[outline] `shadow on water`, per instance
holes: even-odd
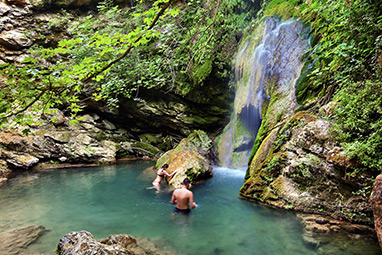
[[[190,215],[173,214],[174,206],[170,204],[171,192],[164,183],[160,193],[153,189],[145,189],[151,186],[152,176],[145,171],[152,163],[140,162],[132,164],[80,169],[66,169],[28,174],[15,179],[0,188],[0,226],[3,230],[31,224],[44,225],[49,231],[28,248],[27,252],[43,254],[52,254],[60,238],[71,231],[88,230],[97,239],[105,238],[111,234],[129,234],[149,238],[162,249],[173,250],[179,255],[242,254],[309,254],[319,254],[317,248],[306,246],[302,238],[302,228],[293,213],[270,209],[238,198],[238,193],[246,171],[242,170],[214,167],[214,177],[192,188],[198,206]],[[347,250],[344,254],[353,254]]]

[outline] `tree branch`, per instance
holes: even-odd
[[[28,104],[23,108],[15,112],[11,112],[7,115],[4,115],[6,116],[0,118],[0,120],[8,118],[12,116],[14,116],[26,111],[26,110],[39,100],[48,90],[49,89],[45,88]]]
[[[52,87],[52,85],[46,86],[42,88],[40,93],[29,103],[25,105],[22,109],[9,112],[6,116],[0,117],[0,121],[10,117],[15,116],[27,110],[34,104],[48,91],[54,91],[57,95],[61,95],[64,91],[72,89],[80,83],[85,83],[90,81],[94,77],[108,69],[113,65],[121,60],[126,57],[135,46],[134,45],[138,42],[144,37],[144,33],[136,38],[134,42],[130,44],[128,48],[118,57],[110,62],[100,69],[88,74],[87,77],[84,78],[67,87],[63,86]],[[164,4],[145,31],[146,32],[152,29],[156,24],[161,16],[163,16],[165,12],[169,7],[173,3],[178,0],[170,0]],[[8,85],[6,85],[1,87],[4,88]]]
[[[87,77],[81,80],[81,82],[87,82],[89,81],[97,75],[103,72],[108,69],[113,65],[121,60],[127,56],[134,47],[134,43],[135,44],[140,41],[143,37],[143,35],[139,35],[136,39],[133,44],[130,44],[130,45],[123,54],[122,54],[117,58],[109,63],[99,70],[94,72],[94,73]],[[151,30],[155,25],[159,19],[164,13],[166,10],[171,4],[171,3],[177,1],[175,0],[169,0],[161,9],[157,14],[153,20],[150,25],[146,30],[147,31]]]
[[[199,48],[193,55],[189,61],[188,65],[187,66],[186,71],[190,69],[193,61],[196,55],[199,51],[207,46],[212,37],[214,33],[212,29],[213,29],[214,24],[216,20],[217,14],[220,7],[220,0],[218,0],[216,7],[215,13],[212,22],[206,27],[207,28],[200,33],[203,34],[204,34],[210,27],[212,31],[210,36],[209,37],[206,41],[203,47]],[[193,51],[197,43],[198,42],[196,42],[191,50],[191,52]]]

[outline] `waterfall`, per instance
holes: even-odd
[[[258,27],[255,32],[242,43],[234,60],[235,82],[236,89],[232,115],[229,123],[225,128],[218,140],[218,145],[220,164],[225,167],[241,168],[247,166],[248,161],[259,129],[262,121],[262,105],[270,99],[270,92],[275,89],[288,91],[286,96],[291,97],[291,104],[296,104],[294,92],[295,84],[300,74],[302,68],[302,64],[300,58],[305,51],[307,46],[307,39],[302,37],[303,29],[301,22],[294,20],[281,22],[273,18],[266,18]]]

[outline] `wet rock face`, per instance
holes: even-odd
[[[243,42],[235,59],[236,85],[235,100],[231,120],[224,130],[219,147],[220,160],[223,166],[245,167],[251,154],[251,149],[256,138],[260,124],[265,125],[274,125],[279,119],[290,117],[297,104],[294,93],[295,82],[298,78],[302,65],[301,58],[308,46],[308,42],[304,36],[305,32],[301,22],[295,21],[281,22],[273,18],[265,18],[250,38]],[[260,115],[268,108],[269,113],[266,117]]]
[[[372,193],[370,197],[370,202],[372,206],[374,218],[375,228],[379,241],[380,246],[382,249],[382,175],[378,175],[375,182]]]
[[[101,116],[107,116],[112,119],[115,123],[119,123],[127,128],[136,130],[140,132],[155,133],[160,132],[166,134],[176,135],[184,137],[188,136],[192,131],[200,129],[210,132],[215,132],[224,125],[228,121],[226,117],[229,113],[229,91],[225,84],[217,82],[215,83],[207,86],[199,87],[200,93],[204,93],[204,97],[189,96],[185,98],[170,92],[165,92],[160,90],[140,88],[138,98],[127,98],[121,99],[118,112],[111,112],[104,107],[100,102],[87,102],[89,111],[97,112]],[[212,91],[206,91],[208,86],[214,90]]]
[[[157,255],[161,254],[166,255],[174,255],[174,252],[159,249],[151,242],[147,239],[134,237],[129,235],[112,235],[107,238],[100,241],[96,241],[90,232],[84,231],[72,232],[61,238],[57,246],[56,254],[63,255],[71,255],[73,254],[80,255],[94,254],[127,255],[139,254],[146,255],[144,254]]]

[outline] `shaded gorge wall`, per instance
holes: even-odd
[[[275,18],[265,18],[249,38],[244,40],[234,60],[235,80],[236,91],[232,115],[229,123],[218,140],[219,156],[221,166],[239,168],[247,166],[260,127],[263,121],[266,124],[278,122],[292,115],[297,105],[295,97],[295,84],[300,75],[303,64],[300,59],[308,47],[307,32],[300,21],[292,20],[282,22]],[[262,118],[270,108],[273,112],[277,112],[276,116],[268,116],[266,120]]]

